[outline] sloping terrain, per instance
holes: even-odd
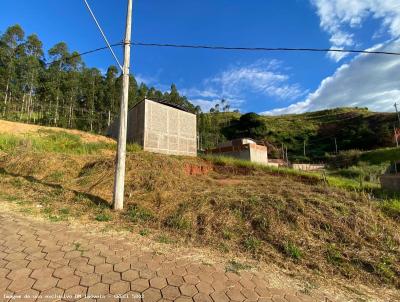
[[[382,113],[369,111],[365,108],[339,108],[314,112],[277,116],[263,116],[252,113],[242,115],[222,112],[218,113],[207,113],[199,115],[199,125],[204,147],[210,147],[223,140],[241,137],[249,137],[266,142],[270,148],[270,155],[277,157],[281,156],[280,148],[283,143],[287,147],[290,160],[317,160],[325,157],[325,153],[332,153],[336,152],[335,139],[339,151],[355,149],[366,150],[394,146],[393,135],[393,125],[397,123],[397,117],[395,113]],[[306,146],[306,155],[304,158],[304,142]]]
[[[35,140],[34,136],[27,136],[25,143],[8,146],[0,156],[0,199],[20,205],[25,212],[46,217],[51,221],[74,220],[85,222],[99,222],[109,229],[126,229],[161,242],[183,244],[187,246],[208,247],[227,255],[244,255],[266,263],[274,263],[298,276],[306,276],[311,280],[343,283],[350,279],[352,283],[372,286],[398,288],[400,278],[400,238],[399,234],[400,216],[389,214],[384,206],[385,202],[373,199],[368,193],[342,190],[328,186],[318,178],[244,166],[217,164],[205,159],[167,156],[138,151],[129,153],[127,160],[126,195],[126,209],[118,214],[110,210],[113,182],[114,156],[93,148],[90,152],[81,152],[81,145],[63,144],[64,148],[37,147],[38,143],[30,144],[29,139]],[[39,132],[40,140],[46,140],[46,135],[53,137],[47,144],[60,141],[56,140],[53,132]],[[63,139],[69,138],[61,132]],[[101,146],[107,150],[108,145]]]

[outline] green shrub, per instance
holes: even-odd
[[[390,200],[386,200],[382,202],[380,206],[383,212],[387,215],[395,219],[400,221],[400,199],[392,199]]]
[[[331,244],[330,244],[327,249],[326,254],[327,261],[335,265],[339,265],[343,260],[343,257],[339,250],[337,249],[335,245]]]
[[[112,216],[109,213],[103,212],[96,215],[95,220],[98,221],[103,222],[107,222],[112,220]]]
[[[135,223],[139,221],[149,221],[153,219],[154,217],[153,213],[149,210],[143,207],[136,204],[133,204],[129,206],[127,211],[127,215],[130,221]]]
[[[139,144],[135,143],[128,143],[126,147],[126,151],[132,153],[142,151],[142,147]]]
[[[244,239],[243,241],[243,245],[246,250],[250,252],[255,253],[257,252],[262,242],[253,236],[249,236],[249,237]]]
[[[296,260],[300,260],[302,256],[302,253],[299,247],[297,247],[294,243],[290,242],[288,242],[284,244],[284,250],[286,254],[287,255],[293,259]]]

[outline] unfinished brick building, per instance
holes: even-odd
[[[186,111],[185,109],[176,104],[172,104],[164,101],[154,101],[146,99],[135,105],[128,113],[127,141],[141,145],[145,151],[168,154],[193,156],[197,156],[197,126],[196,115]],[[117,139],[118,135],[119,119],[116,119],[110,126],[107,131],[107,135]]]
[[[242,138],[233,140],[223,143],[219,144],[216,148],[208,150],[207,153],[215,155],[227,156],[245,160],[249,160],[249,161],[268,165],[268,158],[267,147],[262,145],[258,145],[254,140],[247,138]]]

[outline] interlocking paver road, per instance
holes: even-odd
[[[208,301],[244,301],[295,302],[318,301],[294,291],[268,288],[268,283],[261,274],[249,272],[234,273],[225,271],[223,265],[208,265],[197,262],[190,258],[178,257],[178,255],[162,255],[146,251],[122,239],[103,235],[87,234],[84,230],[74,229],[65,224],[57,224],[40,221],[10,213],[0,213],[0,300],[5,301],[156,301],[193,301],[197,302]],[[323,297],[319,300],[324,301]]]

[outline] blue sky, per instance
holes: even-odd
[[[237,108],[244,112],[252,111],[269,114],[280,114],[309,111],[342,106],[366,106],[375,111],[389,111],[400,96],[400,84],[396,71],[400,69],[400,57],[346,56],[329,55],[322,53],[236,52],[134,47],[132,54],[132,71],[139,80],[162,90],[167,90],[172,82],[193,102],[207,110],[222,98],[228,99],[232,108]],[[290,1],[272,0],[233,1],[229,0],[189,0],[151,1],[135,0],[132,41],[148,42],[263,47],[306,47],[374,49],[388,49],[400,52],[400,4],[395,0],[294,0]],[[84,51],[103,46],[101,37],[81,0],[58,1],[50,0],[20,1],[3,0],[1,6],[0,31],[4,31],[9,25],[19,23],[28,34],[37,33],[47,49],[59,41],[66,41],[71,50]],[[124,29],[126,1],[89,0],[111,43],[122,40]],[[110,54],[106,51],[84,56],[86,64],[104,70],[114,62]],[[121,48],[116,53],[122,58]]]

